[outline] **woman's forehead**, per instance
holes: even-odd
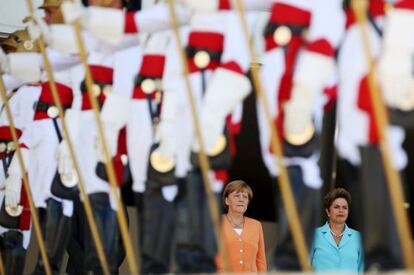
[[[240,189],[235,190],[231,193],[235,194],[242,193],[248,194],[248,192],[245,188],[242,188]]]
[[[332,205],[348,205],[348,204],[347,200],[341,197],[337,198],[332,202]]]

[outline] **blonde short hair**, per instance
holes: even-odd
[[[249,200],[249,203],[253,196],[252,188],[251,190],[250,186],[247,183],[241,180],[235,180],[230,182],[226,185],[222,195],[222,202],[225,209],[228,209],[228,207],[225,203],[225,200],[229,195],[230,194],[234,192],[238,192],[243,191],[247,192]]]

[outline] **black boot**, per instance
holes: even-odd
[[[39,219],[40,227],[43,238],[44,242],[45,240],[46,231],[47,223],[47,209],[45,208],[37,208],[38,215]],[[45,274],[45,272],[44,263],[41,255],[39,250],[38,258],[37,256],[37,262],[34,270],[32,274],[33,275],[38,275]]]
[[[183,185],[180,186],[180,193],[177,203],[176,251],[177,273],[192,273],[215,272],[216,268],[214,258],[217,252],[216,243],[213,226],[210,215],[203,183],[200,171],[196,169],[189,174]]]
[[[116,217],[116,213],[111,207],[108,193],[95,193],[89,195],[92,208],[99,234],[104,246],[104,250],[111,274],[118,274],[118,269],[121,261],[122,255],[125,255],[122,248],[120,235]],[[91,233],[89,226],[85,233],[85,272],[88,274],[102,274],[103,272]]]
[[[23,248],[23,235],[20,231],[12,230],[6,232],[2,234],[1,248],[0,249],[3,262],[5,270],[5,274],[9,274],[18,275],[23,274],[24,267],[25,263],[26,249]]]
[[[45,238],[47,249],[48,255],[52,269],[59,272],[62,262],[67,245],[71,235],[71,217],[66,217],[63,213],[62,203],[52,199],[47,200],[47,221],[46,234]]]
[[[62,203],[52,198],[47,200],[46,216],[45,220],[44,235],[43,235],[45,243],[47,255],[52,273],[54,274],[58,274],[60,270],[66,247],[70,238],[71,234],[71,217],[63,216],[63,210]],[[44,265],[43,261],[40,256],[37,264],[34,274],[44,274]]]
[[[173,203],[165,200],[162,195],[160,187],[150,187],[154,184],[147,182],[147,188],[144,193],[143,230],[142,262],[141,265],[143,274],[162,274],[169,273],[170,267],[171,251],[174,237],[175,212]]]
[[[87,225],[87,222],[83,205],[78,197],[74,202],[74,213],[72,217],[72,224],[71,237],[67,247],[67,250],[69,257],[66,270],[67,274],[72,275],[76,275],[83,274],[84,270],[84,259],[85,255],[84,240],[84,236]]]

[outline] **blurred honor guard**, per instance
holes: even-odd
[[[189,79],[197,111],[200,115],[200,128],[204,139],[205,151],[209,159],[211,169],[208,173],[212,182],[213,192],[219,194],[228,178],[227,170],[231,164],[234,142],[231,138],[237,130],[241,116],[241,103],[252,88],[245,74],[249,61],[247,52],[237,15],[234,11],[217,11],[207,3],[203,3],[197,8],[194,1],[186,1],[188,6],[195,9],[188,27],[181,28],[182,44],[186,46],[189,70]],[[179,192],[176,200],[177,206],[177,219],[175,257],[178,272],[215,272],[214,257],[217,251],[209,209],[200,170],[198,158],[199,144],[195,136],[190,103],[183,80],[181,61],[174,41],[170,43],[171,53],[167,54],[166,69],[163,81],[163,86],[166,97],[169,93],[176,93],[176,113],[166,115],[167,119],[162,118],[159,127],[160,147],[155,152],[170,159],[174,155],[176,163],[175,174],[178,178]],[[176,152],[170,153],[167,145],[163,148],[163,140],[175,139]],[[162,161],[165,166],[170,162]],[[173,117],[175,121],[175,126],[172,121]]]
[[[265,52],[262,62],[261,76],[267,96],[274,121],[281,138],[285,160],[287,167],[294,196],[308,247],[311,243],[314,229],[319,223],[320,211],[320,189],[323,184],[319,174],[318,159],[318,124],[315,119],[315,111],[319,108],[317,104],[329,79],[335,72],[335,66],[334,55],[343,32],[344,18],[341,8],[341,0],[323,1],[318,0],[308,1],[274,0],[272,4],[270,17],[264,32]],[[271,260],[271,266],[276,269],[293,270],[300,268],[282,204],[281,194],[279,190],[275,193],[279,219],[278,235],[276,248]],[[264,115],[263,106],[258,104],[258,118],[263,160],[268,169],[271,177],[277,178],[278,173],[270,143],[270,130]]]
[[[139,71],[135,78],[131,115],[127,125],[129,156],[133,180],[133,191],[138,212],[142,270],[143,274],[152,273],[168,273],[170,269],[170,262],[172,248],[175,216],[174,207],[172,203],[177,193],[177,188],[175,184],[174,163],[170,166],[156,155],[151,154],[159,144],[156,139],[157,127],[161,119],[167,120],[166,114],[174,110],[175,106],[169,107],[176,100],[162,91],[162,79],[165,62],[165,52],[170,39],[170,34],[167,30],[150,35],[144,45],[144,51]],[[161,220],[153,218],[162,216]],[[171,140],[167,141],[171,144]]]
[[[45,240],[47,253],[52,269],[57,272],[60,268],[67,242],[71,233],[67,231],[70,227],[71,217],[73,213],[73,202],[54,196],[50,190],[57,170],[56,154],[58,146],[61,140],[61,131],[57,108],[54,103],[46,71],[42,71],[41,93],[37,101],[34,105],[34,114],[30,132],[31,137],[29,177],[33,192],[35,205],[39,210],[41,224]],[[59,8],[60,1],[45,1],[41,8],[45,9],[45,15],[44,20],[35,15],[28,23],[28,30],[32,39],[37,39],[42,35],[48,47],[47,52],[52,67],[55,71],[54,76],[57,88],[64,110],[72,106],[73,95],[71,87],[71,78],[69,68],[80,61],[75,57],[70,55],[69,49],[64,55],[52,48],[55,33],[61,34],[64,29],[62,18]],[[41,72],[42,65],[27,62],[25,70],[33,70],[37,73]],[[34,273],[44,273],[44,268],[40,256]],[[39,54],[38,61],[42,59]]]
[[[123,249],[116,217],[116,212],[115,200],[112,196],[105,169],[103,167],[104,158],[92,106],[89,97],[83,72],[79,72],[83,80],[76,89],[80,89],[81,95],[80,113],[73,109],[74,119],[68,123],[73,126],[73,141],[76,146],[82,146],[83,152],[78,158],[85,186],[85,190],[89,197],[101,240],[103,241],[104,250],[111,273],[117,273],[120,264],[125,256]],[[120,129],[125,126],[129,103],[127,97],[112,94],[114,56],[117,47],[112,44],[103,42],[92,36],[91,32],[83,32],[84,42],[88,52],[88,64],[94,83],[93,92],[96,97],[101,114],[111,158],[116,155],[119,133]],[[84,232],[78,232],[81,239],[83,235],[84,257],[84,272],[101,273],[102,271],[90,229],[86,227]],[[99,0],[87,9],[92,11],[104,12],[106,21],[92,27],[110,35],[111,28],[104,24],[118,25],[111,21],[111,14],[121,12],[121,1],[114,1],[109,4]],[[64,145],[59,148],[59,164],[63,175],[69,177],[75,173],[70,157],[68,146]],[[88,13],[80,6],[64,6],[71,3],[63,5],[64,16],[67,23],[71,23],[78,18],[73,17],[73,14],[86,17]],[[118,183],[122,184],[119,173],[123,170],[117,172]],[[99,161],[103,165],[98,165]]]
[[[92,76],[95,83],[93,88],[101,109],[101,117],[103,121],[111,158],[115,167],[118,183],[122,184],[125,179],[122,173],[125,171],[126,161],[125,131],[121,129],[126,125],[129,115],[130,97],[118,93],[125,92],[118,88],[112,92],[112,85],[123,85],[115,81],[127,81],[124,76],[116,80],[114,70],[116,63],[116,53],[126,47],[138,44],[137,32],[150,32],[166,28],[170,25],[169,20],[165,15],[168,10],[165,5],[158,7],[148,13],[134,12],[125,12],[121,10],[121,1],[115,1],[108,3],[101,1],[92,5],[86,9],[78,5],[68,2],[63,5],[65,20],[70,23],[77,19],[81,20],[83,28],[89,32],[85,36],[86,46],[89,52],[88,61]],[[123,255],[115,212],[116,208],[112,196],[103,165],[104,160],[90,100],[86,91],[87,87],[84,80],[81,85],[82,94],[81,115],[81,122],[89,131],[80,131],[77,141],[87,150],[80,159],[80,165],[86,184],[86,191],[89,195],[93,206],[100,234],[105,241],[105,249],[111,272],[116,272],[123,259]],[[95,272],[100,272],[100,266],[89,231],[85,240],[86,269]],[[139,151],[136,157],[132,159],[131,164],[140,167],[146,167],[144,163],[137,164],[135,159],[145,155],[145,151]],[[62,147],[61,155],[62,160],[69,157],[67,148]],[[66,161],[61,162],[69,167],[62,170],[73,173],[73,167]],[[160,18],[159,24],[151,24],[155,16]],[[135,177],[134,181],[141,181],[140,177]],[[142,134],[152,134],[150,130]],[[144,145],[146,140],[140,140]],[[134,142],[131,148],[136,147]],[[127,134],[130,143],[130,135]],[[139,120],[140,113],[136,119]]]
[[[339,155],[341,157],[338,174],[343,174],[344,178],[339,178],[347,188],[352,191],[354,206],[351,210],[355,226],[361,230],[364,247],[366,269],[382,270],[402,268],[402,257],[387,186],[385,173],[379,147],[379,136],[377,127],[374,121],[373,104],[370,95],[370,86],[368,82],[368,67],[366,53],[363,42],[361,27],[356,20],[355,14],[349,5],[347,12],[347,29],[338,58],[340,80],[338,100],[338,117],[339,133],[337,142]],[[385,22],[385,1],[369,1],[368,16],[369,20],[365,21],[372,57],[380,60],[380,71],[383,75],[378,75],[385,101],[391,107],[398,107],[392,104],[398,102],[398,86],[390,86],[397,81],[401,85],[401,79],[397,80],[393,73],[404,67],[398,63],[404,60],[395,58],[404,52],[408,61],[410,54],[403,49],[413,48],[404,43],[407,33],[400,29],[392,29],[404,17],[402,26],[410,21],[405,21],[405,14],[401,18],[399,12],[406,13],[398,8]],[[394,169],[403,170],[407,163],[407,157],[401,146],[405,136],[403,129],[396,125],[391,125],[384,131],[388,135],[391,151],[391,161]],[[412,78],[411,71],[407,75],[407,81]],[[378,208],[383,210],[378,214]],[[396,33],[400,34],[393,37]]]
[[[23,274],[23,270],[25,262],[26,250],[28,246],[30,237],[31,221],[30,209],[28,203],[26,190],[22,184],[22,176],[19,163],[17,158],[11,133],[5,110],[4,103],[2,103],[0,113],[0,158],[3,164],[1,171],[1,189],[5,189],[5,194],[1,191],[0,228],[0,249],[5,269],[6,274]],[[29,131],[33,116],[33,104],[40,94],[40,85],[34,84],[28,84],[13,90],[8,93],[8,101],[13,117],[15,126],[26,167],[28,168],[29,159],[28,152],[30,144],[30,135]],[[36,46],[35,41],[31,40],[26,30],[19,30],[9,35],[7,39],[2,42],[1,47],[8,53],[36,52],[38,50]]]

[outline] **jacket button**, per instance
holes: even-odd
[[[241,254],[243,251],[243,249],[240,249]]]
[[[244,261],[240,260],[240,264],[243,264],[243,262]]]

